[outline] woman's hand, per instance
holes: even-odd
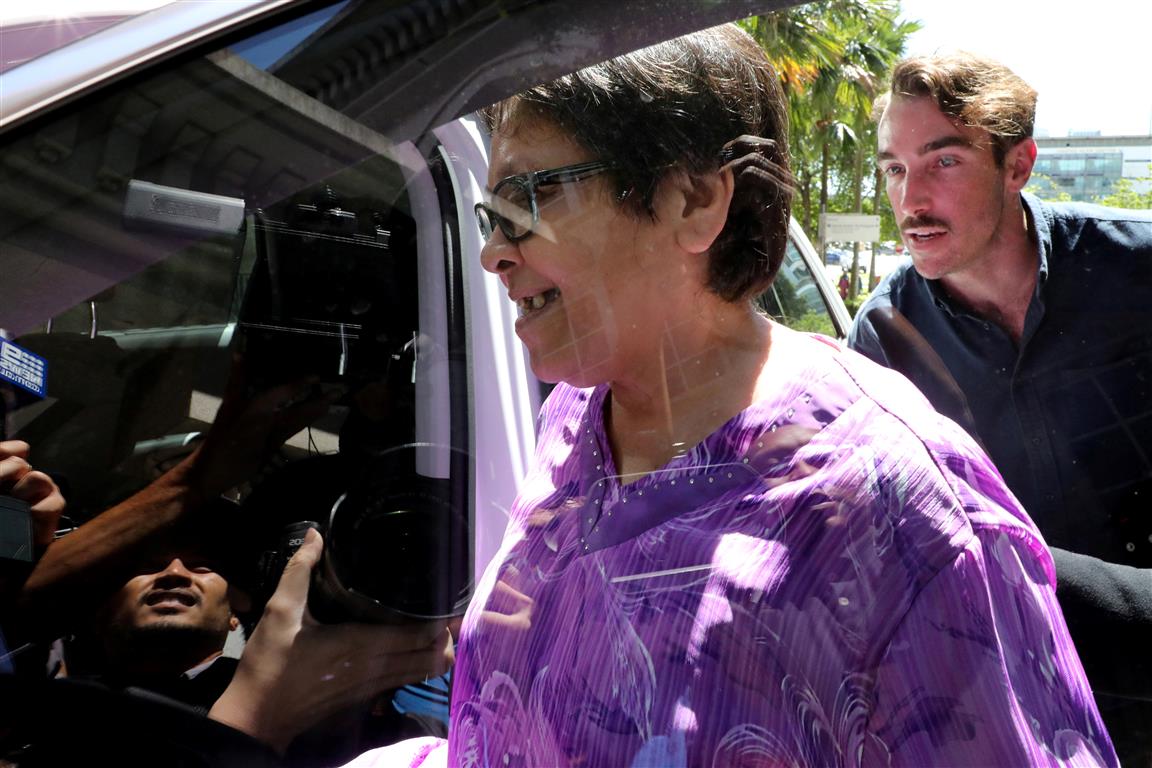
[[[302,546],[290,560],[260,622],[246,646],[232,683],[211,709],[210,717],[257,738],[283,753],[295,736],[341,709],[365,700],[382,691],[445,673],[454,660],[451,636],[444,621],[414,625],[318,624],[306,608],[310,574],[322,551],[322,537],[314,530],[309,530]]]

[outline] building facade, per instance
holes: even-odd
[[[1033,185],[1041,197],[1052,199],[1066,192],[1072,200],[1090,202],[1111,194],[1116,181],[1122,178],[1132,179],[1135,191],[1146,191],[1152,183],[1152,135],[1114,136],[1081,133],[1063,137],[1040,137],[1036,139],[1039,151],[1033,174]]]

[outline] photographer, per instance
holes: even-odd
[[[118,589],[133,573],[134,564],[154,551],[159,541],[185,519],[196,516],[208,503],[253,475],[271,450],[325,412],[332,398],[314,393],[311,379],[274,387],[246,401],[243,396],[245,382],[238,360],[219,412],[204,441],[186,459],[139,492],[101,514],[49,547],[25,584],[20,603],[21,617],[38,638],[54,638],[68,629],[73,617]]]
[[[223,655],[229,635],[240,626],[240,614],[251,604],[239,574],[254,557],[246,557],[244,550],[230,545],[230,536],[220,536],[223,512],[208,515],[191,530],[181,530],[179,538],[136,563],[131,577],[99,606],[92,630],[83,637],[95,647],[90,650],[99,658],[95,680],[116,689],[139,687],[206,711],[230,683],[237,661]],[[69,654],[70,676],[75,676],[76,669]]]
[[[5,507],[5,514],[23,516],[25,506],[30,517],[33,558],[43,552],[51,542],[60,516],[65,508],[64,498],[53,480],[45,473],[33,470],[28,461],[30,446],[21,440],[0,441],[0,501]],[[0,574],[0,618],[8,620],[12,603],[23,586],[25,573],[21,562],[5,562]],[[13,672],[4,641],[4,635],[0,632],[0,672]],[[15,519],[12,525],[20,525],[22,521]]]

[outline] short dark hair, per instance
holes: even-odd
[[[778,76],[758,44],[735,24],[727,24],[651,46],[587,68],[513,96],[481,112],[490,131],[506,130],[522,120],[540,118],[555,124],[598,159],[608,162],[618,195],[635,214],[654,216],[653,200],[660,181],[674,170],[695,174],[715,173],[720,167],[720,149],[729,141],[746,134],[775,140],[766,153],[782,177],[789,177],[787,108]],[[708,288],[727,301],[746,299],[768,289],[785,254],[790,208],[789,190],[782,189],[768,209],[752,215],[735,207],[709,253]]]
[[[876,99],[872,115],[878,122],[893,97],[927,97],[932,99],[943,113],[969,127],[981,129],[989,133],[993,141],[992,149],[997,164],[1002,164],[1008,149],[1033,135],[1037,92],[1015,73],[996,61],[965,52],[909,58],[898,63],[893,71],[891,89]]]

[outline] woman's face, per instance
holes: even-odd
[[[578,386],[588,386],[626,376],[642,350],[657,344],[670,316],[669,288],[684,278],[672,253],[672,237],[660,221],[629,213],[615,198],[609,174],[600,174],[580,181],[540,186],[536,190],[540,221],[531,236],[512,243],[497,228],[482,251],[482,266],[500,277],[519,313],[515,331],[528,350],[533,371],[543,381],[563,381]],[[548,122],[537,120],[515,124],[493,136],[488,190],[508,176],[598,160]]]

